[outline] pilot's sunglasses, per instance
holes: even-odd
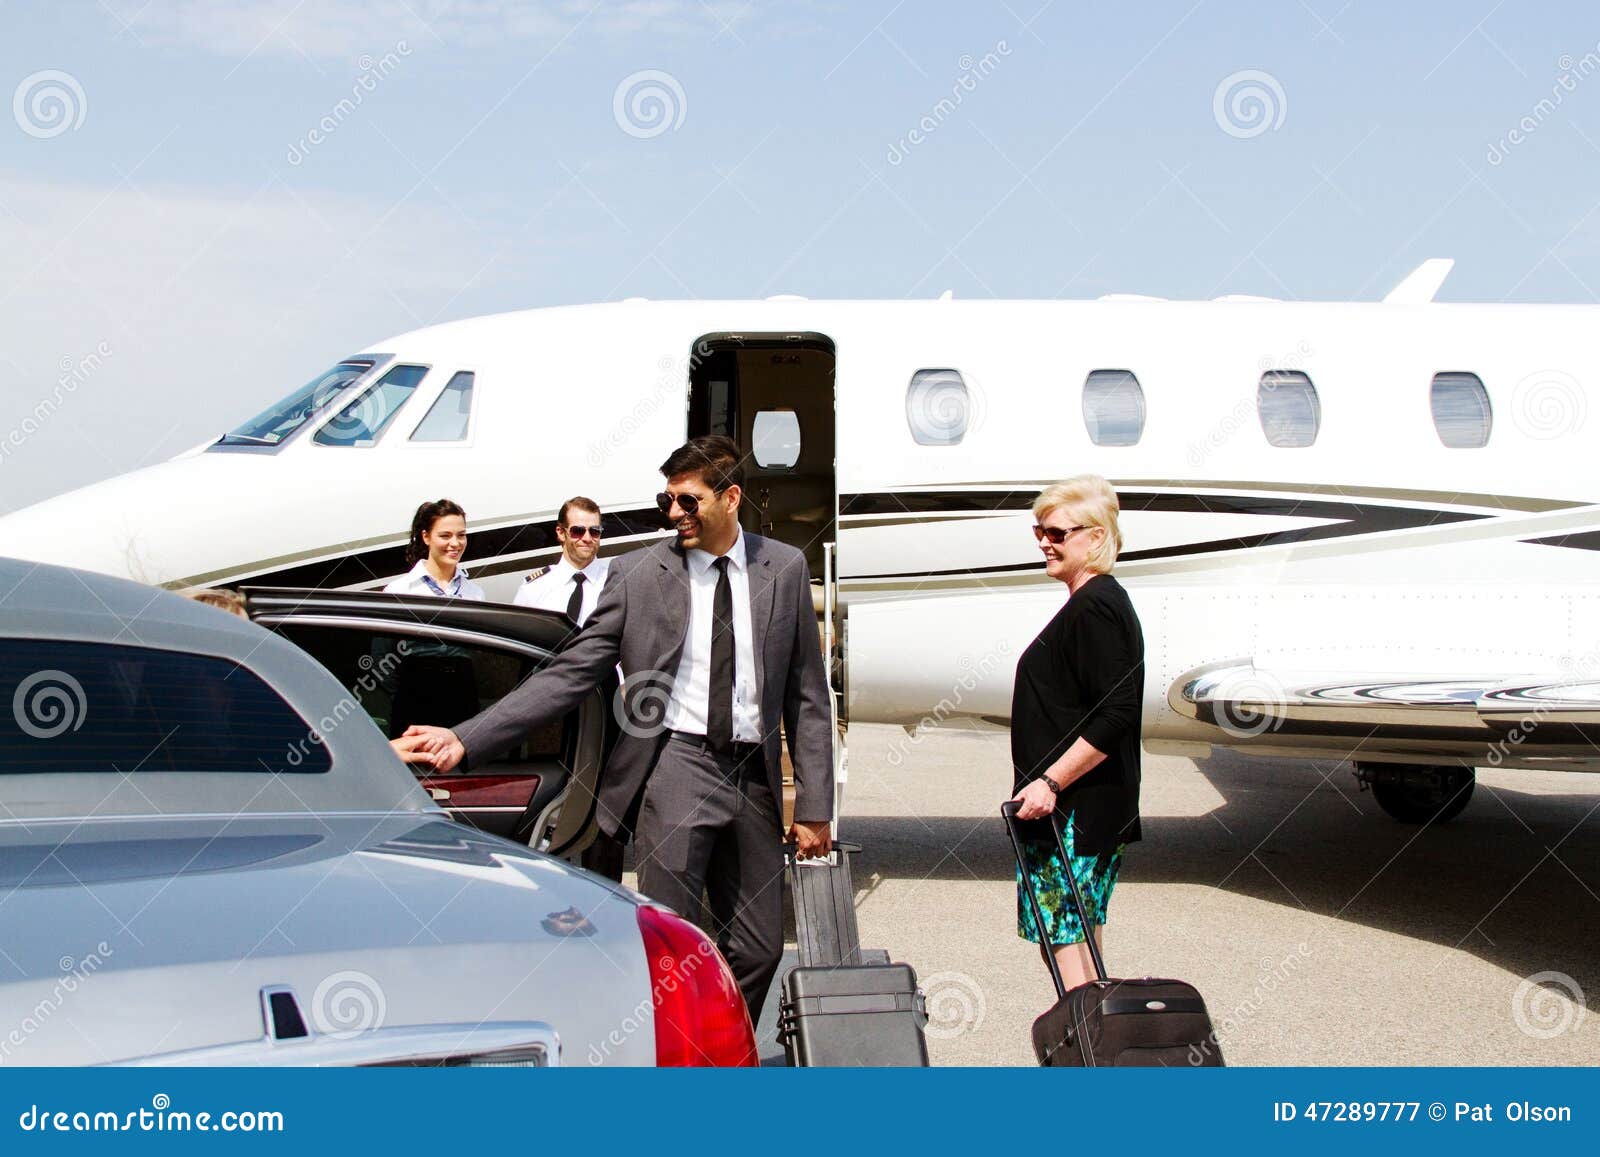
[[[1060,545],[1072,534],[1080,530],[1088,529],[1087,525],[1078,525],[1067,528],[1047,527],[1035,524],[1032,528],[1036,540],[1048,539],[1051,544]]]
[[[574,538],[583,538],[591,534],[597,539],[601,537],[602,529],[598,526],[586,526],[576,525],[565,528],[567,535]]]
[[[657,506],[664,515],[669,515],[674,500],[685,515],[694,516],[698,511],[700,499],[692,494],[680,494],[676,495],[666,492],[661,492],[656,497]]]

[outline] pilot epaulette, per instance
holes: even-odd
[[[546,575],[552,568],[548,565],[534,570],[527,575],[524,582],[532,582]]]

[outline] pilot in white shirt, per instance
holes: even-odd
[[[609,570],[609,559],[597,557],[601,533],[601,515],[598,505],[589,499],[579,496],[565,501],[558,514],[556,534],[562,546],[562,557],[552,566],[534,571],[522,585],[513,600],[516,605],[568,613],[581,627],[595,610]]]

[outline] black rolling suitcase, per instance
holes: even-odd
[[[1109,979],[1101,953],[1091,933],[1086,940],[1098,979],[1067,990],[1053,954],[1045,944],[1039,945],[1059,996],[1056,1004],[1033,1022],[1033,1046],[1041,1066],[1051,1067],[1221,1067],[1224,1062],[1202,997],[1190,983],[1171,979]],[[1001,807],[1019,866],[1024,863],[1014,800]],[[1044,929],[1043,913],[1026,869],[1021,874],[1037,928]],[[1068,869],[1069,895],[1087,934],[1089,927],[1077,881]],[[1065,867],[1066,851],[1058,817],[1051,817],[1056,843]]]
[[[790,864],[791,888],[795,907],[798,965],[784,977],[778,1028],[789,1065],[797,1067],[925,1067],[929,1063],[923,1031],[926,1020],[914,970],[908,964],[887,962],[887,953],[860,948],[849,863],[850,846],[836,843],[834,860]]]

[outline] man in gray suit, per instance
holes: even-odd
[[[756,1021],[782,954],[781,724],[788,737],[795,778],[794,838],[799,859],[830,852],[833,785],[831,714],[807,565],[800,550],[744,531],[736,520],[744,482],[741,455],[731,438],[710,436],[691,440],[660,467],[668,486],[656,501],[678,530],[674,539],[616,557],[597,606],[570,646],[494,706],[453,729],[413,726],[398,744],[410,762],[432,762],[437,771],[486,764],[535,729],[571,711],[620,660],[624,678],[617,711],[622,734],[602,774],[598,795],[601,828],[610,837],[633,830],[640,891],[695,919],[704,890],[715,935]]]

